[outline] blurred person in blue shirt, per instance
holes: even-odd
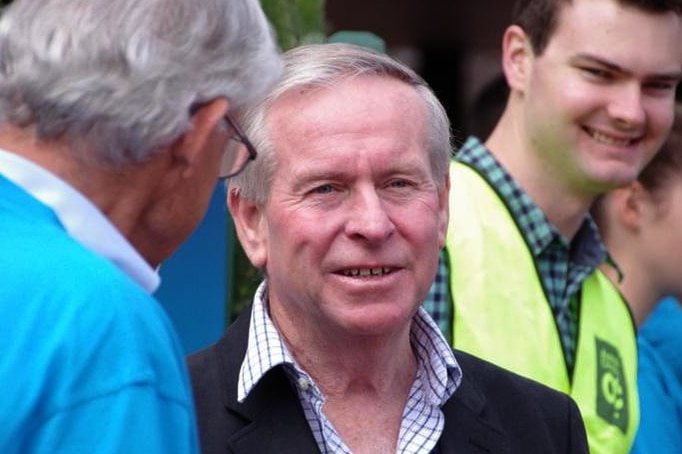
[[[678,454],[682,446],[682,310],[677,299],[667,295],[682,296],[682,179],[682,104],[677,104],[675,121],[671,134],[659,152],[643,170],[636,181],[625,187],[617,189],[597,200],[592,210],[604,240],[623,274],[619,276],[610,269],[604,269],[626,299],[638,328],[638,385],[641,415],[632,453]]]

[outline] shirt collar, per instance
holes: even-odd
[[[462,382],[462,371],[456,359],[452,349],[435,322],[421,305],[414,317],[411,329],[411,342],[423,374],[427,396],[431,404],[441,406],[449,399]]]
[[[88,249],[108,259],[148,292],[153,293],[160,284],[160,277],[92,202],[63,180],[36,164],[16,154],[0,150],[0,173],[44,204],[51,208],[69,235]]]
[[[294,361],[292,356],[279,335],[266,309],[267,293],[267,284],[265,280],[259,286],[254,296],[249,331],[246,354],[239,373],[237,399],[242,403],[261,378],[271,369],[279,365],[294,365]]]
[[[542,211],[480,140],[475,137],[470,136],[457,155],[457,159],[478,171],[483,177],[497,192],[512,216],[516,220],[523,235],[527,242],[534,257],[539,257],[552,242],[557,242],[565,248],[570,249],[574,262],[594,267],[608,259],[608,255],[596,225],[590,214],[586,213],[584,220],[574,238],[570,241],[563,237],[558,230],[546,217]]]
[[[267,311],[267,281],[263,281],[254,295],[246,354],[240,370],[238,382],[238,400],[242,403],[261,378],[271,369],[280,365],[290,366],[300,373],[302,372],[278,332]],[[430,401],[441,406],[452,395],[461,382],[462,372],[452,350],[435,323],[421,306],[414,317],[411,329],[411,341],[420,367],[423,371],[430,390],[427,394]]]

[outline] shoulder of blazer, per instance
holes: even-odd
[[[250,310],[246,310],[228,329],[223,337],[214,345],[189,356],[188,361],[196,408],[200,442],[203,454],[239,453],[280,454],[316,453],[318,448],[302,409],[296,392],[290,384],[283,367],[275,367],[263,376],[244,402],[237,401],[238,376],[246,351],[250,321]]]
[[[486,447],[482,452],[572,453],[588,453],[586,435],[577,405],[570,397],[565,394],[466,353],[456,350],[455,355],[463,374],[462,383],[442,409],[446,414],[446,428],[451,426],[454,431],[464,431],[473,446]]]
[[[214,401],[219,399],[221,403],[236,402],[236,393],[239,371],[246,351],[248,339],[248,333],[250,322],[250,309],[246,309],[236,320],[217,343],[192,354],[187,357],[187,363],[196,404],[202,404],[206,401]]]

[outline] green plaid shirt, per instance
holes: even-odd
[[[504,203],[508,206],[535,258],[542,283],[554,314],[561,337],[566,363],[570,374],[573,368],[577,336],[580,291],[583,281],[608,257],[594,221],[588,214],[576,235],[571,241],[562,236],[556,227],[547,219],[542,211],[514,180],[495,158],[477,138],[470,137],[458,153],[456,159],[478,170],[492,187],[496,188]],[[452,299],[448,291],[443,290],[443,283],[449,283],[448,267],[441,265],[438,270],[438,274],[424,305],[445,333],[451,334],[452,318]]]

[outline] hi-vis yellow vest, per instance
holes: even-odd
[[[582,286],[576,357],[572,380],[568,375],[557,326],[529,248],[504,203],[484,179],[464,163],[453,162],[451,166],[450,222],[447,244],[450,262],[451,291],[454,302],[454,346],[571,395],[579,405],[584,421],[592,454],[628,454],[639,420],[639,407],[636,386],[637,357],[634,325],[628,308],[614,287],[600,271],[592,274]]]

